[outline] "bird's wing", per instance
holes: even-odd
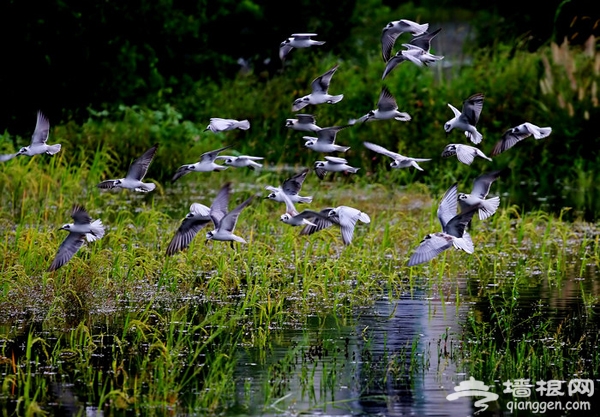
[[[216,118],[211,118],[210,121],[209,125],[209,129],[213,131],[221,131],[229,128],[237,121],[232,119]]]
[[[337,215],[339,223],[341,229],[342,237],[344,244],[349,245],[352,240],[355,227],[357,221],[360,220],[366,223],[370,222],[369,216],[359,210],[351,207],[345,206],[340,206],[335,209],[335,212]]]
[[[158,148],[158,144],[156,144],[149,149],[141,156],[132,163],[129,169],[125,178],[131,179],[142,180],[146,174],[149,166]]]
[[[447,104],[449,107],[453,112],[455,117],[459,117],[461,116],[461,112],[455,107],[452,104],[448,103]]]
[[[105,180],[98,184],[97,187],[101,189],[110,189],[114,188],[114,184],[116,180]]]
[[[339,131],[351,125],[346,125],[344,126],[335,126],[324,128],[317,132],[317,141],[321,143],[330,144],[334,144],[336,136]]]
[[[378,102],[377,107],[380,111],[393,111],[398,107],[395,99],[386,86],[383,86],[380,95]]]
[[[280,194],[286,205],[286,212],[290,214],[292,216],[296,216],[298,213],[293,203],[287,194],[285,192]]]
[[[456,147],[456,151],[457,159],[461,162],[465,164],[470,165],[474,160],[475,156],[477,153],[477,148],[472,147],[468,145],[460,145]]]
[[[365,147],[375,152],[382,154],[391,158],[395,160],[403,158],[400,154],[392,152],[381,146],[370,142],[365,141],[363,143]]]
[[[387,60],[386,65],[384,71],[382,75],[382,79],[383,79],[398,65],[403,62],[407,60],[407,56],[406,58],[401,52],[403,51],[399,51],[396,55]]]
[[[225,230],[231,233],[233,233],[239,216],[241,212],[245,207],[251,203],[255,196],[253,195],[247,199],[230,212],[228,213],[222,218],[218,228]]]
[[[316,78],[311,84],[313,93],[327,93],[331,79],[333,75],[339,66],[339,63],[331,69],[322,75]]]
[[[426,236],[412,254],[408,262],[408,266],[412,266],[427,262],[434,258],[436,256],[453,246],[453,238],[444,234],[438,233],[434,233]]]
[[[317,36],[317,34],[315,33],[296,33],[291,35],[291,37],[293,37],[299,40],[306,40],[310,38],[310,37]]]
[[[305,210],[299,215],[305,216],[309,215],[312,216],[312,221],[315,225],[308,225],[304,226],[300,233],[302,235],[309,235],[329,227],[335,224],[333,218],[327,217],[332,208],[326,208],[318,212],[310,210]]]
[[[413,45],[422,49],[425,51],[429,52],[431,47],[431,40],[442,30],[440,28],[432,32],[426,32],[420,35],[414,36],[409,42],[410,45]]]
[[[47,143],[46,142],[48,138],[50,125],[48,120],[41,111],[38,111],[37,116],[36,126],[31,140],[31,145]]]
[[[285,58],[293,48],[289,43],[283,42],[280,44],[279,55],[280,59],[283,61]]]
[[[216,229],[219,228],[220,223],[227,213],[228,205],[231,192],[231,182],[227,182],[220,190],[214,200],[210,208],[210,216]]]
[[[282,189],[285,194],[292,195],[297,195],[300,191],[304,181],[310,169],[304,169],[303,171],[285,180],[282,185]]]
[[[477,177],[474,181],[473,188],[471,194],[483,199],[488,195],[492,183],[502,175],[503,170],[497,170],[487,173],[483,174]]]
[[[182,222],[175,235],[167,248],[166,253],[169,256],[188,247],[191,242],[198,232],[207,225],[212,220],[207,214],[206,216],[190,217],[186,217]]]
[[[462,114],[472,126],[476,125],[483,107],[484,97],[483,93],[476,93],[463,102]]]
[[[457,183],[454,183],[445,193],[440,202],[438,206],[437,215],[443,230],[451,219],[456,216],[457,212],[458,199],[457,196]]]
[[[455,216],[448,222],[444,228],[443,232],[458,238],[462,238],[464,233],[465,229],[475,213],[478,212],[480,204],[476,204],[463,211]]]
[[[5,162],[13,158],[18,154],[15,153],[13,154],[8,154],[0,155],[0,162]]]
[[[296,114],[296,117],[299,123],[308,124],[312,124],[316,123],[316,120],[314,116],[309,114]]]
[[[234,145],[230,145],[218,149],[203,153],[199,158],[199,162],[209,163],[214,161],[217,157],[218,154],[224,150],[232,147]]]
[[[84,242],[85,238],[85,234],[75,233],[70,233],[61,244],[55,257],[52,263],[48,269],[48,272],[53,271],[59,268],[68,262],[79,249],[80,249]]]
[[[384,62],[388,62],[390,59],[392,53],[392,49],[394,45],[396,40],[401,32],[393,29],[388,29],[386,26],[382,31],[381,41],[382,47],[382,55]]]
[[[71,216],[73,219],[75,224],[88,224],[92,222],[91,218],[83,206],[76,204],[72,206]]]
[[[197,203],[193,203],[190,207],[190,213],[194,215],[195,216],[210,216],[210,208],[202,204]]]

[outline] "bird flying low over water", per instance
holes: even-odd
[[[366,213],[348,206],[339,206],[335,208],[326,208],[317,213],[313,212],[318,215],[312,219],[313,224],[307,224],[301,231],[301,235],[309,235],[334,225],[339,226],[341,230],[342,240],[345,245],[349,245],[352,241],[356,224],[359,220],[364,223],[370,223],[371,219]]]
[[[101,220],[92,220],[83,206],[74,204],[71,213],[74,222],[62,226],[59,230],[65,230],[70,233],[61,244],[55,257],[52,263],[48,269],[48,272],[54,271],[67,263],[81,247],[85,240],[92,242],[103,237],[105,233],[105,230]]]
[[[61,148],[61,144],[47,145],[49,134],[50,125],[48,120],[41,111],[38,111],[35,129],[29,146],[22,147],[17,153],[0,155],[0,162],[4,162],[20,155],[32,156],[45,153],[51,155],[53,155],[59,152]]]
[[[300,196],[299,193],[309,171],[309,169],[307,168],[299,173],[287,179],[283,182],[281,187],[266,186],[265,188],[272,192],[266,197],[278,202],[286,202],[282,194],[286,194],[290,201],[294,203],[311,203],[313,198],[312,196]]]
[[[348,165],[348,161],[343,158],[329,156],[325,156],[326,161],[316,161],[314,165],[315,172],[320,179],[324,179],[325,175],[329,172],[346,172],[355,173],[360,169]]]
[[[318,137],[303,136],[303,139],[306,140],[305,146],[308,148],[318,152],[326,153],[335,152],[346,152],[350,147],[335,144],[336,135],[341,130],[351,126],[349,125],[342,126],[336,126],[324,128],[316,132]]]
[[[227,169],[227,166],[220,165],[215,163],[219,153],[226,149],[233,147],[230,145],[211,151],[205,153],[200,156],[199,162],[191,164],[182,165],[176,172],[171,180],[172,183],[183,176],[188,174],[191,172],[204,172],[219,171]]]
[[[444,149],[441,155],[442,157],[447,158],[456,155],[458,160],[466,165],[470,165],[474,160],[478,156],[487,160],[492,161],[492,159],[486,156],[482,151],[475,147],[469,145],[459,144],[448,144]]]
[[[309,131],[316,132],[322,129],[316,125],[316,120],[314,116],[309,114],[296,114],[296,118],[291,118],[286,120],[285,126],[294,130],[301,131]]]
[[[248,120],[244,120],[240,121],[234,119],[212,118],[211,117],[210,122],[205,131],[209,130],[216,133],[216,132],[232,130],[236,129],[247,130],[250,128],[250,124]]]
[[[491,187],[492,183],[507,172],[508,169],[494,171],[480,175],[474,181],[472,190],[470,194],[464,193],[458,193],[458,202],[462,211],[468,210],[472,207],[478,207],[478,215],[480,220],[485,220],[496,212],[500,204],[500,199],[498,196],[488,199],[486,199]]]
[[[242,243],[247,243],[244,239],[238,236],[233,233],[235,229],[239,215],[243,209],[251,203],[255,196],[251,196],[230,212],[227,211],[231,192],[231,183],[227,182],[220,190],[212,204],[210,210],[210,216],[215,226],[214,230],[208,232],[206,235],[206,240],[231,241],[236,241]]]
[[[180,251],[188,247],[191,242],[198,232],[212,221],[210,214],[210,208],[198,203],[193,203],[190,207],[189,213],[186,216],[182,221],[175,235],[172,239],[166,251],[167,256],[171,256]]]
[[[398,111],[398,106],[395,99],[386,86],[383,86],[379,97],[376,109],[370,111],[365,115],[356,120],[353,119],[349,121],[349,124],[353,124],[361,122],[365,122],[373,120],[379,120],[394,119],[400,121],[410,121],[412,117],[407,113]]]
[[[426,235],[409,259],[408,266],[412,266],[427,262],[444,251],[453,246],[468,253],[473,253],[474,249],[472,240],[465,230],[468,224],[471,220],[474,214],[478,209],[477,205],[470,208],[469,210],[456,214],[457,200],[457,184],[455,183],[447,190],[438,206],[437,216],[442,226],[442,232],[437,232]]]
[[[405,19],[390,22],[383,28],[381,37],[382,51],[382,55],[384,62],[389,61],[392,49],[397,38],[403,33],[409,32],[415,37],[425,33],[428,30],[429,24],[421,24]]]
[[[552,127],[539,127],[527,122],[505,131],[500,141],[497,142],[492,152],[493,157],[511,148],[519,142],[526,138],[533,135],[535,139],[541,139],[550,135],[552,131]]]
[[[282,61],[284,61],[286,57],[293,48],[306,48],[315,45],[317,46],[322,45],[326,42],[324,41],[317,41],[310,38],[318,35],[315,33],[295,33],[281,43],[279,49],[279,56]]]
[[[333,76],[339,65],[335,65],[335,66],[322,75],[314,79],[311,85],[312,91],[311,93],[303,97],[297,99],[293,102],[292,109],[295,112],[300,110],[310,104],[314,105],[323,104],[335,104],[342,100],[344,96],[343,94],[337,95],[330,95],[328,91],[332,76]]]
[[[476,144],[478,144],[482,141],[482,137],[481,133],[477,131],[476,126],[483,106],[484,96],[482,93],[476,93],[463,102],[462,113],[448,102],[448,105],[456,116],[445,123],[444,128],[448,135],[454,128],[464,131],[466,137]]]
[[[150,164],[158,148],[158,144],[156,144],[149,149],[141,156],[132,163],[125,177],[120,179],[103,181],[96,186],[99,188],[104,189],[123,188],[132,189],[139,192],[148,192],[152,191],[156,188],[156,184],[152,183],[144,183],[142,181],[146,174]]]
[[[423,169],[419,166],[417,162],[424,162],[429,161],[432,159],[417,158],[413,158],[404,156],[400,154],[392,152],[379,145],[369,142],[363,142],[364,146],[373,151],[384,155],[389,157],[393,159],[393,162],[389,164],[393,168],[402,168],[413,167],[423,172]]]

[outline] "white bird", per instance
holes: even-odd
[[[250,197],[231,211],[227,212],[231,190],[231,183],[226,183],[219,192],[210,208],[210,216],[216,228],[206,234],[206,240],[231,241],[236,241],[242,243],[247,243],[244,239],[238,236],[233,233],[235,229],[238,218],[242,210],[251,203],[255,196]]]
[[[152,191],[156,188],[156,184],[152,183],[144,183],[142,181],[146,174],[150,164],[158,148],[158,144],[155,144],[131,164],[129,169],[125,177],[120,179],[105,180],[97,185],[98,188],[104,189],[123,188],[132,189],[139,192],[148,192]]]
[[[281,187],[266,186],[265,188],[272,192],[266,197],[278,202],[286,202],[281,194],[286,194],[289,199],[294,203],[311,203],[313,198],[312,196],[300,196],[299,193],[309,171],[307,167],[301,172],[285,180]]]
[[[417,158],[413,158],[404,156],[398,153],[392,152],[379,145],[369,142],[363,142],[364,146],[373,151],[384,155],[389,157],[393,159],[393,162],[389,164],[393,168],[402,168],[413,167],[423,172],[423,169],[419,166],[417,162],[424,162],[429,161],[432,159]]]
[[[506,169],[483,174],[478,177],[474,180],[473,188],[470,194],[464,193],[458,193],[458,202],[462,211],[468,210],[472,207],[478,207],[478,216],[480,220],[485,220],[496,212],[500,204],[500,197],[497,196],[489,199],[486,199],[493,182],[505,173]]]
[[[311,220],[315,218],[320,216],[320,213],[309,210],[304,210],[301,214],[296,210],[294,205],[287,194],[281,192],[281,197],[284,201],[286,205],[286,212],[280,216],[280,220],[285,223],[293,226],[308,225],[317,226]]]
[[[305,146],[315,151],[324,153],[335,152],[346,152],[350,147],[335,144],[336,135],[341,130],[351,126],[349,125],[345,125],[343,126],[336,126],[324,128],[317,132],[317,137],[303,136],[303,139],[306,140]]]
[[[495,146],[492,152],[492,156],[497,155],[509,149],[525,138],[533,135],[535,139],[541,139],[550,135],[552,131],[552,127],[539,127],[527,122],[510,129],[504,132],[500,141]]]
[[[231,148],[231,145],[211,151],[205,153],[200,156],[199,162],[193,164],[189,164],[183,165],[178,168],[171,181],[173,183],[178,179],[187,174],[191,172],[204,172],[219,171],[227,169],[227,166],[216,164],[215,161],[219,153],[226,149]]]
[[[216,133],[216,132],[225,131],[236,129],[247,130],[250,128],[250,124],[248,120],[244,120],[240,121],[234,119],[212,118],[211,117],[210,122],[205,131],[209,130]]]
[[[335,104],[342,100],[344,96],[343,94],[337,95],[330,95],[328,91],[331,79],[333,75],[340,65],[338,64],[322,75],[313,80],[311,85],[312,91],[311,93],[303,97],[297,99],[293,102],[292,109],[295,112],[300,110],[310,104],[315,105],[327,103],[328,104]]]
[[[384,51],[383,55],[386,62],[386,66],[382,76],[382,80],[398,65],[404,61],[409,60],[419,66],[426,65],[429,63],[444,58],[430,54],[431,44],[431,40],[442,30],[440,28],[433,32],[425,32],[420,35],[414,37],[406,44],[402,45],[409,49],[419,48],[425,52],[422,55],[422,61],[419,57],[420,52],[417,50],[411,52],[406,50],[399,50],[394,56],[390,58],[391,54],[391,50],[393,45],[389,44],[389,50]],[[418,58],[418,63],[413,60]],[[410,58],[407,54],[405,57],[405,53],[411,55]]]
[[[318,35],[315,33],[296,33],[282,42],[281,42],[279,50],[279,56],[282,61],[284,61],[286,57],[293,48],[306,48],[315,45],[317,46],[322,45],[326,42],[324,41],[317,41],[310,38]]]
[[[445,57],[442,56],[434,55],[427,51],[419,47],[409,44],[403,44],[403,46],[408,49],[400,51],[403,56],[418,66],[427,66],[431,63],[441,60]]]
[[[398,106],[395,99],[386,86],[383,85],[377,105],[377,109],[369,111],[368,113],[357,120],[350,120],[348,124],[353,124],[357,122],[364,122],[374,120],[379,120],[394,119],[400,121],[408,121],[412,119],[408,113],[398,111]]]
[[[61,144],[47,145],[47,141],[49,134],[50,125],[48,119],[43,115],[41,111],[38,111],[35,129],[29,146],[22,147],[17,153],[0,155],[0,162],[5,162],[17,156],[22,155],[32,156],[45,153],[50,155],[54,155],[61,150]]]
[[[345,245],[349,245],[352,241],[355,227],[358,220],[364,223],[370,223],[371,220],[368,214],[354,208],[347,206],[339,206],[335,208],[327,208],[320,211],[313,221],[315,225],[307,225],[301,230],[301,235],[309,235],[335,224],[341,228],[342,240]]]
[[[287,119],[285,126],[294,130],[301,131],[309,131],[316,132],[322,129],[316,124],[316,120],[314,116],[309,114],[296,114],[296,118]]]
[[[59,230],[66,230],[70,233],[61,244],[55,257],[52,263],[48,269],[48,272],[54,271],[68,262],[80,248],[83,244],[85,240],[92,242],[103,237],[105,233],[105,229],[100,219],[92,220],[83,206],[74,204],[71,213],[74,222],[62,226]]]
[[[465,230],[478,207],[475,206],[466,211],[456,214],[457,190],[457,184],[455,183],[447,190],[438,206],[437,216],[442,226],[442,232],[437,232],[426,235],[409,259],[408,266],[414,266],[429,261],[439,254],[453,246],[468,253],[473,253],[474,249],[472,240]]]
[[[400,34],[408,32],[415,36],[423,34],[428,30],[429,24],[421,24],[405,19],[390,22],[383,28],[381,37],[382,49],[382,56],[385,63],[390,59],[392,47]]]
[[[474,160],[478,156],[487,160],[492,161],[492,159],[486,156],[482,151],[475,147],[469,145],[459,144],[448,144],[444,149],[441,155],[442,157],[447,158],[456,155],[458,160],[466,165],[470,165]]]
[[[212,221],[210,214],[210,208],[198,203],[193,203],[190,207],[190,211],[182,221],[179,227],[166,250],[166,255],[171,256],[180,251],[188,247],[193,239],[199,231]]]
[[[455,128],[464,131],[466,137],[476,144],[478,144],[482,141],[482,137],[481,133],[477,131],[476,126],[483,106],[484,96],[482,93],[476,93],[463,102],[462,113],[448,102],[448,105],[454,113],[455,117],[446,122],[444,128],[447,134]]]
[[[346,172],[355,173],[360,169],[348,165],[348,161],[343,158],[329,156],[325,156],[326,161],[316,161],[314,165],[315,172],[320,179],[323,179],[328,172]]]
[[[244,155],[238,156],[218,156],[217,159],[224,159],[225,165],[240,168],[245,167],[249,167],[253,169],[259,168],[263,166],[262,164],[256,162],[264,159],[264,157],[260,157]]]

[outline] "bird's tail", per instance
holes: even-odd
[[[250,124],[248,120],[242,120],[237,123],[236,126],[237,127],[242,130],[247,130],[250,128]]]
[[[359,171],[358,170],[361,168],[350,167],[346,170],[351,173],[355,173]]]
[[[466,131],[465,132],[466,137],[471,140],[474,144],[479,144],[482,140],[483,138],[481,133],[476,130],[475,129],[475,133],[473,133]]]
[[[339,146],[337,149],[337,151],[341,152],[345,152],[349,150],[350,148],[351,147]]]
[[[313,41],[313,43],[311,44],[318,46],[325,44],[325,41]]]
[[[456,238],[453,240],[453,244],[455,248],[465,251],[467,253],[472,254],[474,251],[474,245],[471,237],[466,230],[461,238]]]
[[[409,121],[411,120],[411,116],[408,113],[402,112],[397,116],[396,115],[395,120],[402,121]]]
[[[61,144],[56,144],[54,145],[50,145],[47,150],[46,153],[50,155],[53,155],[59,152],[61,148]]]
[[[144,183],[141,185],[142,186],[137,188],[134,190],[141,192],[149,192],[153,191],[156,187],[156,184],[152,183]]]
[[[103,237],[105,233],[104,225],[102,224],[101,220],[97,219],[90,224],[91,230],[91,232],[86,234],[86,238],[88,242],[92,242]]]
[[[415,160],[411,161],[411,166],[412,166],[417,169],[421,171],[424,171],[418,164]]]
[[[500,204],[500,199],[498,196],[482,201],[479,209],[478,214],[480,220],[484,220],[494,214],[498,208]]]
[[[311,203],[313,199],[313,197],[311,196],[308,196],[304,197],[299,197],[298,199],[298,203]]]
[[[329,101],[330,104],[334,104],[339,102],[343,99],[344,95],[343,94],[339,94],[341,95],[332,96]]]
[[[413,36],[417,36],[420,35],[424,33],[428,30],[429,26],[428,22],[424,24],[420,24],[416,25],[415,26],[413,29]]]
[[[534,129],[533,134],[533,135],[535,139],[541,139],[546,137],[549,136],[552,131],[552,128],[550,127],[542,127],[544,128],[539,128],[536,132]]]

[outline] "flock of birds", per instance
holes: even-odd
[[[504,169],[483,174],[476,178],[471,193],[459,193],[455,182],[445,193],[438,206],[437,215],[443,230],[426,235],[409,259],[408,265],[412,266],[427,262],[452,246],[471,254],[474,250],[473,242],[466,229],[475,214],[483,221],[495,213],[500,203],[499,197],[486,198],[493,182],[504,174]],[[300,196],[300,191],[310,169],[305,169],[285,180],[279,187],[267,186],[269,199],[285,204],[286,212],[280,216],[281,221],[292,226],[302,226],[300,234],[309,235],[334,225],[340,227],[343,244],[351,244],[357,222],[369,223],[371,219],[368,214],[349,206],[330,207],[317,211],[307,209],[298,213],[294,204],[312,203],[312,196]],[[199,231],[212,222],[214,229],[205,234],[207,240],[247,242],[234,232],[240,214],[257,196],[251,196],[232,210],[227,211],[233,186],[229,181],[220,189],[210,207],[197,203],[193,203],[167,248],[166,255],[171,256],[187,248]],[[382,30],[381,45],[385,67],[382,80],[398,65],[406,60],[420,66],[425,66],[444,58],[430,53],[431,41],[442,29],[428,32],[429,25],[404,19],[388,23]],[[359,118],[350,120],[347,125],[320,128],[312,114],[298,114],[286,121],[285,126],[296,131],[309,132],[317,136],[303,136],[306,147],[320,153],[344,153],[350,148],[335,143],[338,132],[355,124],[379,120],[411,121],[410,114],[399,111],[392,93],[383,85],[376,108]],[[93,220],[82,205],[75,204],[70,212],[74,222],[61,226],[70,233],[61,244],[48,271],[53,271],[68,263],[85,241],[92,242],[105,236],[105,228],[100,219]],[[172,182],[192,172],[207,172],[224,170],[230,167],[258,169],[265,158],[247,155],[235,156],[219,155],[232,146],[225,146],[200,155],[198,162],[182,165],[172,177]],[[483,107],[484,95],[477,93],[464,100],[461,111],[447,103],[455,116],[443,125],[447,135],[454,129],[463,131],[467,139],[476,145],[481,143],[482,135],[476,128]],[[101,189],[116,189],[123,188],[140,192],[152,192],[157,185],[143,180],[158,148],[157,143],[132,163],[126,175],[122,178],[103,181],[97,185]],[[335,66],[312,82],[311,93],[293,101],[292,111],[297,112],[309,105],[334,104],[342,101],[344,94],[332,95],[328,92],[331,80],[339,65]],[[55,154],[61,150],[61,144],[47,145],[50,124],[42,112],[38,112],[36,126],[30,145],[22,148],[15,154],[0,155],[0,163],[21,155]],[[527,137],[545,138],[552,132],[550,127],[541,128],[530,123],[524,123],[505,131],[493,149],[492,157],[506,151]],[[314,163],[314,171],[321,180],[330,172],[356,173],[360,168],[352,167],[343,157],[327,155]],[[407,157],[370,142],[364,142],[364,146],[372,151],[391,158],[391,168],[413,168],[423,170],[418,164],[432,159]],[[326,42],[313,40],[315,33],[297,33],[280,43],[279,56],[283,62],[294,48],[305,48],[322,45]],[[477,147],[460,143],[446,145],[441,157],[456,156],[460,162],[469,165],[478,157],[492,161]],[[212,118],[206,129],[215,132],[251,128],[248,120]],[[409,32],[413,37],[392,56],[392,51],[398,37]]]

